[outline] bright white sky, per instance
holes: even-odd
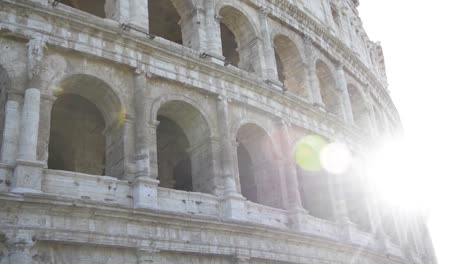
[[[372,41],[381,41],[384,50],[391,95],[400,113],[405,131],[405,152],[408,160],[404,176],[411,182],[416,182],[412,195],[425,201],[431,209],[429,226],[440,264],[468,264],[468,126],[468,11],[468,2],[460,0],[362,0],[359,9],[366,30]]]

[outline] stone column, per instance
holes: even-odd
[[[45,47],[45,43],[41,36],[35,36],[27,43],[28,51],[28,62],[27,66],[28,74],[28,85],[25,90],[24,101],[20,122],[20,126],[17,158],[15,171],[10,190],[14,192],[41,192],[43,163],[37,161],[37,149],[41,95],[40,88],[42,84],[40,76],[41,72],[41,63],[44,53]]]
[[[106,1],[105,8],[106,17],[114,20],[122,24],[128,24],[133,27],[148,33],[149,26],[148,9],[148,0],[116,0],[114,1]]]
[[[206,28],[205,23],[206,19],[205,18],[205,10],[200,6],[196,6],[194,10],[193,10],[180,21],[183,38],[183,42],[184,46],[186,46],[195,50],[204,51],[206,50],[206,45],[207,41],[205,40],[206,36],[205,28]]]
[[[269,13],[265,7],[259,7],[258,12],[261,30],[261,34],[263,41],[263,48],[265,59],[266,68],[265,70],[266,80],[273,82],[277,82],[280,86],[278,79],[277,67],[273,45],[273,41],[271,38],[271,29],[268,21],[268,17]]]
[[[10,264],[27,264],[34,263],[33,257],[31,252],[34,245],[34,242],[31,233],[19,230],[12,238],[7,241],[8,259]]]
[[[338,63],[336,67],[336,72],[337,88],[340,93],[341,99],[343,105],[343,109],[344,113],[343,116],[346,122],[350,124],[354,123],[353,122],[353,116],[350,98],[347,87],[347,82],[345,76],[345,74],[342,63]]]
[[[217,100],[217,112],[219,136],[221,143],[220,151],[222,169],[221,170],[224,186],[224,214],[226,218],[238,220],[245,220],[245,199],[238,191],[236,184],[236,175],[234,173],[234,162],[235,158],[233,156],[234,152],[232,148],[230,131],[229,126],[228,99],[223,96],[219,96]]]
[[[222,46],[220,25],[221,17],[217,16],[215,9],[215,5],[214,0],[205,0],[205,8],[206,12],[205,19],[205,26],[206,42],[205,46],[206,48],[205,54],[207,54],[207,59],[218,64],[223,65],[225,59],[223,55]]]
[[[57,98],[53,96],[46,96],[41,96],[41,100],[40,109],[41,107],[40,116],[39,126],[38,145],[37,153],[38,157],[38,160],[43,163],[47,166],[49,153],[48,151],[48,147],[50,139],[51,118],[51,114],[52,108],[54,103]]]
[[[0,191],[4,191],[8,190],[7,181],[11,181],[11,178],[13,173],[13,169],[15,165],[17,156],[18,136],[19,132],[20,110],[19,108],[23,100],[21,95],[13,92],[9,92],[7,101],[5,105],[5,113],[4,128],[2,137],[2,146],[0,154]]]
[[[149,116],[147,102],[146,76],[144,72],[138,69],[136,69],[134,77],[134,97],[135,119],[134,133],[135,137],[135,155],[136,171],[135,178],[132,183],[133,191],[134,206],[140,208],[144,208],[157,209],[157,189],[159,182],[157,179],[151,178],[150,158],[149,149],[149,130],[148,126]]]
[[[314,52],[313,42],[310,36],[305,36],[304,39],[306,59],[307,76],[309,93],[311,102],[315,105],[321,107],[319,108],[325,109],[324,103],[323,103],[320,90],[320,84],[317,76],[315,63],[316,59]]]
[[[288,125],[284,120],[280,120],[278,124],[279,138],[280,143],[281,141],[281,150],[284,154],[283,167],[283,174],[287,190],[287,199],[288,203],[286,208],[287,208],[289,216],[291,228],[298,231],[303,231],[305,228],[303,222],[305,224],[308,213],[303,207],[300,193],[299,188],[298,177],[294,158],[292,142],[289,133],[289,129]]]

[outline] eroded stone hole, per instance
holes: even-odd
[[[99,17],[104,18],[106,17],[105,10],[105,0],[62,0],[61,3],[91,14],[92,14]]]
[[[63,94],[57,99],[52,108],[49,148],[48,168],[53,169],[71,171],[97,175],[105,175],[105,138],[103,131],[105,127],[105,123],[100,111],[95,105],[86,99],[80,96],[72,94]]]
[[[335,218],[333,208],[332,197],[330,187],[329,176],[326,172],[322,171],[318,172],[309,172],[304,170],[298,166],[296,166],[301,197],[304,209],[306,209],[312,216],[327,220],[334,221]]]
[[[182,30],[180,25],[181,17],[171,1],[172,0],[149,0],[148,3],[149,32],[151,34],[168,40],[182,45],[183,43]]]
[[[186,191],[193,191],[192,176],[191,158],[187,151],[190,146],[188,140],[181,127],[176,123],[170,119],[160,115],[157,118],[160,122],[157,129],[157,141],[158,163],[158,175],[160,182],[160,186],[162,187]]]
[[[234,35],[232,31],[222,23],[220,23],[222,44],[223,56],[224,56],[226,61],[231,64],[237,67],[239,63],[240,58],[239,57],[238,46]]]

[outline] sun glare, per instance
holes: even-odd
[[[429,206],[429,191],[432,177],[426,171],[417,167],[422,164],[420,161],[424,154],[408,145],[401,140],[386,140],[373,152],[368,163],[367,172],[379,198],[386,204],[406,210],[426,210]]]

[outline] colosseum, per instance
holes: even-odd
[[[424,213],[403,213],[397,208],[382,206],[366,168],[369,153],[382,139],[398,136],[402,130],[399,116],[389,94],[381,45],[369,40],[358,14],[358,0],[0,0],[0,145],[0,264],[51,263],[194,263],[217,263],[392,264],[397,263],[436,264]],[[337,142],[349,149],[351,161],[344,171],[334,172],[325,169],[320,158],[323,148]]]

